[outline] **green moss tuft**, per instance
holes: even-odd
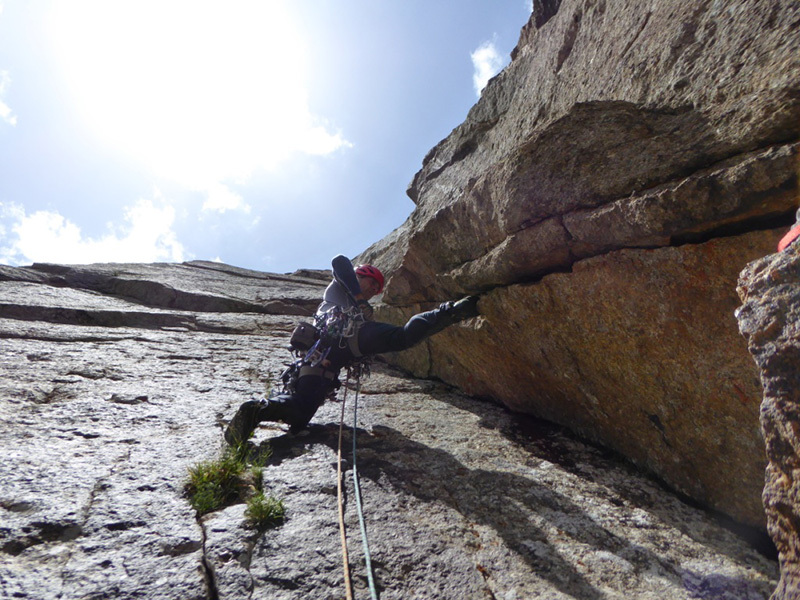
[[[258,492],[247,501],[247,506],[245,510],[245,518],[254,526],[260,528],[264,528],[281,523],[285,517],[285,509],[283,501],[272,496],[267,496],[262,492]]]
[[[234,447],[227,447],[221,457],[215,460],[201,462],[189,468],[189,477],[185,484],[185,492],[192,507],[201,515],[209,513],[243,500],[249,496],[245,515],[248,521],[261,528],[281,522],[285,516],[283,502],[273,497],[266,497],[262,491],[265,465],[271,454],[270,448],[262,448],[254,458],[249,457],[249,445],[245,442]]]
[[[242,451],[241,447],[227,449],[219,459],[211,461],[204,461],[189,468],[189,479],[185,487],[190,503],[195,510],[201,515],[211,512],[234,502],[239,498],[243,475],[248,467],[245,460],[246,450]]]

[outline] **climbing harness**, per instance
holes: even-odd
[[[360,326],[365,320],[362,311],[357,307],[346,309],[336,307],[330,311],[317,315],[314,324],[302,321],[295,327],[290,340],[290,350],[295,358],[280,375],[282,386],[280,393],[291,394],[295,392],[299,377],[309,374],[319,375],[331,379],[335,379],[335,374],[325,369],[325,360],[335,346],[342,348],[348,347],[353,355],[360,358],[360,353],[357,346],[357,333]],[[340,386],[338,380],[331,396],[333,397]]]
[[[357,420],[358,400],[362,376],[369,376],[369,362],[365,359],[348,367],[348,371],[342,407],[339,431],[338,458],[337,474],[338,478],[338,493],[340,534],[342,542],[343,562],[345,577],[346,596],[348,600],[352,599],[352,584],[350,578],[350,573],[344,517],[342,482],[342,444],[345,415],[345,404],[351,378],[355,381],[355,395],[353,413],[353,423],[351,431],[352,439],[352,472],[355,498],[366,568],[368,583],[372,600],[378,600],[378,595],[375,583],[367,534],[357,468]]]
[[[316,315],[314,324],[302,322],[295,327],[290,340],[290,349],[300,362],[313,367],[322,365],[333,347],[337,346],[341,348],[350,347],[354,355],[358,356],[356,337],[359,328],[365,321],[362,309],[357,305],[346,309],[339,307],[335,307],[324,313]]]

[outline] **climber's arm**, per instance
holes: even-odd
[[[361,288],[351,262],[348,258],[342,255],[338,255],[332,261],[334,278],[345,287],[350,294],[357,300],[361,294]]]

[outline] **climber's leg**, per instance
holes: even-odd
[[[226,429],[224,437],[227,443],[233,446],[248,440],[259,423],[263,421],[281,421],[291,423],[298,419],[299,410],[295,407],[294,397],[287,394],[278,394],[266,399],[247,401],[241,405]]]
[[[449,302],[442,304],[439,308],[412,316],[406,324],[401,327],[379,322],[368,322],[363,324],[359,332],[358,344],[361,355],[369,355],[408,349],[428,337],[455,323],[478,315],[477,305],[478,297],[470,296],[456,302]]]

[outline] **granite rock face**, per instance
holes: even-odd
[[[774,597],[778,599],[800,598],[800,462],[800,317],[800,244],[795,243],[786,250],[751,263],[741,274],[738,290],[743,304],[738,314],[740,327],[760,371],[764,394],[761,410],[761,424],[766,443],[768,463],[763,497],[769,532],[780,552],[781,580]]]
[[[623,453],[682,492],[743,522],[764,526],[760,497],[765,463],[757,413],[761,394],[758,377],[735,322],[737,274],[750,262],[770,252],[791,221],[798,202],[797,170],[800,124],[800,3],[790,0],[656,2],[567,0],[537,3],[508,67],[489,83],[464,122],[426,156],[408,191],[417,206],[405,224],[359,257],[391,272],[384,295],[383,319],[398,320],[422,306],[469,293],[480,293],[483,316],[439,337],[423,350],[391,359],[419,375],[436,376],[463,389],[498,399],[514,410],[552,419]]]
[[[283,525],[259,531],[247,525],[239,502],[198,519],[182,492],[188,467],[220,456],[224,426],[242,401],[262,395],[291,357],[285,348],[293,326],[321,295],[330,274],[305,272],[284,277],[208,263],[129,265],[3,267],[0,283],[0,456],[0,597],[39,600],[64,598],[235,599],[328,599],[344,597],[336,495],[337,437],[342,403],[324,404],[306,436],[291,436],[282,424],[262,424],[253,441],[253,452],[272,452],[264,471],[264,490],[283,499],[288,517]],[[442,383],[412,379],[378,363],[360,392],[357,424],[358,464],[373,565],[381,599],[449,600],[546,598],[767,599],[778,582],[777,563],[703,511],[690,505],[609,452],[580,442],[563,429],[467,396]],[[353,497],[351,444],[353,429],[345,427],[345,516],[356,597],[367,596],[363,558]],[[352,424],[353,391],[345,401],[345,419]]]
[[[182,265],[97,265],[85,268],[41,265],[28,269],[0,268],[0,419],[3,428],[0,474],[0,597],[39,600],[61,598],[209,598],[203,563],[204,534],[182,492],[188,466],[208,458],[219,449],[219,417],[270,379],[264,357],[279,352],[295,315],[314,306],[327,281],[315,278],[271,276],[208,262]]]

